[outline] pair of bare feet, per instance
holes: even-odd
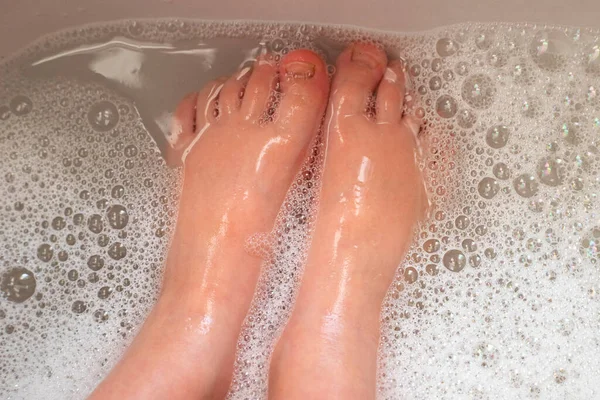
[[[257,283],[261,260],[244,250],[244,241],[254,233],[270,231],[288,189],[325,114],[325,131],[328,139],[319,209],[304,275],[292,316],[277,344],[270,366],[269,398],[302,399],[366,399],[375,397],[376,365],[380,306],[420,215],[424,199],[419,172],[413,159],[419,122],[402,115],[405,87],[404,72],[400,61],[389,62],[384,52],[371,44],[353,44],[337,59],[337,71],[330,85],[325,64],[316,54],[306,50],[292,51],[277,65],[269,54],[262,55],[251,69],[207,85],[203,90],[184,99],[176,111],[178,146],[190,148],[185,154],[185,176],[176,231],[169,254],[161,297],[125,356],[92,395],[92,399],[151,399],[224,398],[231,380],[237,339]],[[266,117],[273,106],[274,89],[281,94],[273,121]],[[376,115],[367,117],[365,110],[374,92]]]

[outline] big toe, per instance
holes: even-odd
[[[338,58],[337,63],[337,71],[332,86],[332,99],[333,111],[341,115],[352,115],[364,113],[369,100],[378,84],[381,80],[387,65],[387,57],[384,51],[374,45],[366,43],[355,43],[343,51]]]
[[[317,54],[308,50],[297,50],[290,53],[280,62],[280,82],[281,98],[278,110],[279,117],[276,123],[299,141],[305,143],[315,134],[319,127],[325,110],[329,92],[329,80],[325,63]]]

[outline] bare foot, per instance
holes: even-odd
[[[253,233],[270,231],[287,190],[304,156],[308,144],[320,125],[328,96],[329,84],[325,63],[315,54],[305,49],[289,53],[277,67],[269,55],[259,57],[252,70],[244,70],[234,76],[211,83],[198,93],[187,96],[176,110],[175,147],[183,151],[185,174],[176,230],[169,253],[160,299],[125,356],[91,397],[97,399],[141,399],[222,398],[227,393],[233,367],[237,337],[251,301],[259,274],[260,260],[244,251],[244,241]]]
[[[398,61],[388,62],[384,52],[371,45],[355,44],[339,56],[325,123],[328,131],[328,144],[324,169],[319,213],[305,271],[293,314],[277,346],[272,359],[269,392],[272,399],[375,399],[377,349],[379,334],[379,314],[382,300],[411,239],[412,231],[423,210],[424,198],[420,173],[415,163],[415,147],[419,122],[402,114],[405,85],[402,64]],[[376,91],[375,115],[369,115],[369,100]]]

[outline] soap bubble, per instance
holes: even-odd
[[[91,107],[88,113],[88,121],[93,129],[100,132],[106,132],[115,128],[119,121],[119,115],[117,107],[112,103],[108,101],[100,101]]]
[[[30,298],[34,294],[36,287],[36,281],[34,273],[27,269],[18,267],[10,270],[3,274],[2,277],[0,288],[5,298],[9,301],[17,303],[21,303]]]

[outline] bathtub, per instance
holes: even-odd
[[[71,0],[2,0],[0,16],[0,55],[7,55],[42,35],[70,26],[99,21],[138,17],[181,17],[209,19],[234,19],[287,20],[356,25],[377,29],[399,31],[417,31],[461,22],[478,21],[528,22],[546,24],[569,25],[596,28],[600,27],[600,2],[593,0],[571,0],[565,10],[565,2],[560,0],[539,0],[533,1],[511,0],[490,0],[483,2],[476,0],[425,0],[406,2],[390,0],[381,0],[374,3],[360,0],[347,0],[343,2],[325,2],[318,0],[306,0],[296,3],[272,0],[264,0],[256,2],[243,2],[236,0],[223,0],[215,2],[174,0],[81,1]]]
[[[257,2],[246,2],[227,0],[209,3],[174,0],[75,1],[71,0],[2,0],[2,11],[0,15],[0,58],[8,55],[45,34],[68,27],[99,21],[133,18],[176,17],[207,19],[234,19],[307,21],[330,24],[348,24],[377,29],[395,31],[418,31],[431,29],[439,26],[471,21],[483,22],[487,21],[520,22],[600,28],[600,3],[596,0],[573,0],[566,4],[557,0],[539,0],[524,2],[520,0],[490,0],[484,5],[475,0],[424,0],[410,4],[405,10],[400,1],[382,0],[375,5],[357,0],[346,0],[344,4],[311,0],[295,5],[268,0]]]

